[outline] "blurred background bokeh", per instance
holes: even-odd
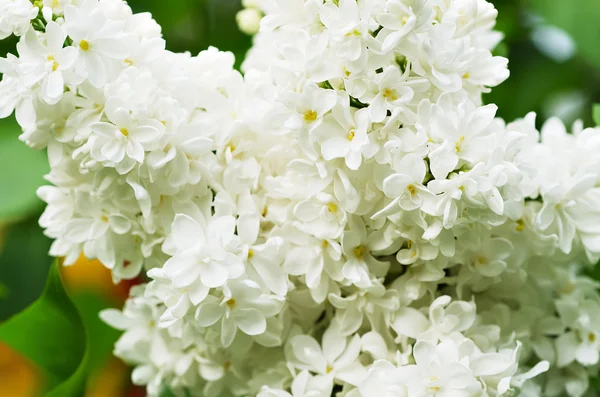
[[[539,124],[554,114],[568,123],[580,118],[588,125],[592,124],[591,105],[600,101],[600,0],[491,0],[499,10],[497,29],[505,33],[505,39],[495,52],[510,59],[511,78],[485,97],[485,101],[499,105],[499,115],[509,120],[521,117],[531,111],[537,112]],[[18,140],[19,130],[13,119],[0,121],[0,322],[22,310],[41,295],[51,261],[47,254],[51,242],[43,234],[36,222],[44,207],[34,192],[44,181],[43,176],[48,170],[45,153],[31,150]],[[110,354],[118,333],[100,322],[97,313],[104,308],[121,306],[132,283],[113,285],[109,271],[96,261],[89,261],[82,257],[74,266],[62,269],[65,284],[81,314],[89,335],[92,372],[85,397],[107,397],[144,396],[143,390],[130,384],[128,368]],[[234,16],[241,7],[239,0],[131,0],[128,2],[135,12],[150,11],[161,26],[170,50],[196,53],[211,45],[234,53],[239,65],[252,40],[237,29]],[[0,396],[26,397],[39,395],[44,386],[42,376],[34,366],[0,343]],[[0,55],[15,51],[15,40],[0,41]]]

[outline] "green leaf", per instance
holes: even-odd
[[[585,59],[596,67],[600,68],[600,53],[597,40],[600,35],[600,1],[590,0],[573,0],[569,1],[561,0],[531,0],[530,3],[535,11],[545,18],[549,23],[561,28],[570,34],[577,44],[578,50]]]
[[[593,119],[596,125],[599,126],[600,126],[600,104],[594,104],[592,113],[593,115]]]
[[[93,372],[97,369],[102,368],[112,356],[112,351],[115,343],[121,334],[121,332],[109,326],[100,319],[99,314],[102,310],[109,308],[113,308],[120,305],[119,303],[110,301],[98,293],[88,290],[74,292],[70,295],[81,316],[86,330],[88,341],[89,371]]]
[[[28,215],[42,207],[42,202],[36,195],[37,188],[44,183],[43,177],[49,170],[48,160],[44,152],[33,150],[17,139],[21,129],[14,119],[0,120],[0,184],[3,188],[0,197],[0,222],[18,219]]]
[[[84,395],[85,384],[88,371],[87,339],[83,322],[77,310],[64,289],[57,262],[50,269],[45,289],[41,297],[27,309],[0,325],[0,339],[17,351],[27,357],[44,371],[47,377],[48,391],[45,397],[79,397]]]
[[[38,223],[37,214],[32,218],[20,223],[11,225],[6,228],[4,243],[0,252],[0,322],[14,315],[33,303],[43,292],[48,275],[51,260],[48,253],[52,242],[43,233]]]

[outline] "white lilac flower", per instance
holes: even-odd
[[[223,298],[218,299],[213,296],[207,297],[198,307],[195,315],[198,325],[204,327],[213,326],[216,322],[221,335],[221,342],[225,348],[232,344],[238,329],[248,335],[253,336],[263,334],[267,328],[267,318],[273,316],[279,312],[281,305],[277,298],[262,294],[258,284],[250,280],[229,282],[223,289]]]
[[[281,389],[275,389],[265,386],[258,395],[257,397],[330,397],[330,393],[324,381],[315,376],[310,375],[307,370],[302,370],[295,378],[291,386],[291,393]]]
[[[331,116],[327,117],[321,125],[314,130],[314,134],[320,138],[321,142],[321,151],[324,159],[328,161],[337,158],[343,158],[347,166],[352,170],[358,170],[363,160],[363,157],[370,157],[372,150],[368,135],[370,128],[370,120],[367,110],[363,109],[356,111],[346,104],[339,103],[333,110]]]
[[[46,28],[46,45],[40,43],[35,31],[32,29],[28,31],[18,45],[20,60],[18,67],[23,79],[24,86],[31,87],[37,84],[41,85],[41,97],[47,103],[52,105],[58,103],[63,95],[65,82],[68,78],[77,58],[77,50],[71,46],[63,47],[67,35],[63,28],[54,22],[49,22]]]
[[[39,8],[33,5],[32,1],[26,0],[2,0],[0,3],[0,39],[4,39],[13,34],[17,36],[21,36],[27,32],[30,28],[31,21],[37,17],[39,12]]]
[[[239,243],[234,235],[235,222],[232,217],[222,217],[210,220],[208,226],[204,225],[205,219],[197,221],[188,216],[179,214],[175,217],[170,238],[176,253],[166,262],[162,268],[153,269],[149,272],[149,276],[162,280],[168,280],[174,288],[181,292],[179,298],[174,306],[168,305],[171,309],[165,319],[172,315],[174,319],[180,318],[186,314],[191,305],[197,306],[206,298],[210,289],[224,286],[227,280],[234,279],[242,275],[244,271],[244,265],[236,253]]]
[[[131,378],[154,397],[166,386],[179,396],[331,397],[333,391],[346,397],[415,396],[583,396],[600,359],[599,286],[582,271],[600,258],[600,130],[575,123],[571,133],[555,118],[536,130],[534,113],[509,125],[497,117],[495,104],[482,106],[482,95],[508,77],[507,59],[491,54],[502,34],[493,30],[498,11],[487,0],[246,0],[238,21],[246,31],[258,32],[242,67],[244,75],[234,70],[234,55],[211,48],[195,56],[167,51],[160,27],[148,13],[135,14],[123,0],[50,1],[0,0],[0,37],[19,35],[18,54],[0,59],[0,118],[15,114],[27,146],[48,151],[50,184],[37,192],[48,205],[39,223],[54,241],[49,252],[72,265],[82,254],[110,268],[115,282],[147,273],[149,283],[133,289],[123,311],[104,311],[101,318],[123,332],[114,353],[135,367]]]
[[[76,69],[78,73],[84,74],[92,85],[100,87],[108,82],[110,65],[117,60],[122,60],[126,58],[130,51],[127,34],[123,31],[123,22],[121,21],[107,19],[95,0],[86,0],[78,7],[71,5],[67,5],[64,10],[65,25],[68,34],[79,53]]]
[[[105,113],[109,122],[97,122],[91,125],[92,135],[89,141],[91,148],[90,153],[95,160],[114,165],[120,173],[128,173],[136,162],[143,163],[145,156],[145,152],[152,150],[156,147],[164,130],[164,126],[157,120],[149,119],[135,120],[126,105],[117,99],[109,99],[105,106]]]
[[[336,326],[330,326],[323,336],[322,346],[312,337],[305,335],[297,335],[290,339],[288,351],[290,364],[299,369],[307,370],[320,376],[327,380],[328,388],[330,394],[335,380],[343,381],[355,386],[359,384],[366,375],[365,369],[357,359],[359,355],[361,343],[358,335],[348,338],[342,336]]]

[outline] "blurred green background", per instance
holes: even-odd
[[[499,115],[509,120],[521,117],[531,111],[537,111],[539,124],[556,114],[568,124],[579,118],[591,126],[591,105],[600,100],[600,0],[491,0],[499,10],[497,29],[505,33],[505,39],[495,52],[510,59],[511,78],[485,97],[485,101],[499,105]],[[49,170],[44,153],[31,150],[18,140],[18,127],[13,120],[0,121],[0,323],[30,305],[42,292],[51,261],[47,254],[51,242],[43,234],[36,222],[44,205],[35,196],[36,188],[44,183],[43,176]],[[130,285],[112,286],[108,272],[98,263],[83,260],[62,274],[72,297],[82,316],[90,341],[90,367],[93,371],[86,396],[143,396],[143,390],[130,386],[128,369],[111,356],[112,344],[119,335],[98,320],[97,314],[100,308],[121,306]],[[251,38],[238,31],[234,16],[241,6],[238,0],[132,0],[128,2],[135,12],[150,11],[161,26],[169,49],[196,53],[210,46],[234,52],[239,65],[251,43]],[[36,396],[43,387],[38,369],[0,344],[0,373],[8,376],[0,376],[0,395],[21,396]],[[15,51],[15,38],[0,42],[0,55]]]

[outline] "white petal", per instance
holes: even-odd
[[[231,318],[224,317],[221,324],[221,341],[224,347],[226,348],[230,346],[235,338],[237,332],[237,328],[235,324]]]
[[[248,335],[259,335],[265,332],[266,328],[266,320],[264,315],[257,309],[250,308],[246,309],[235,310],[232,314],[232,318],[236,325],[240,330]]]
[[[556,338],[555,342],[557,354],[557,360],[556,365],[560,368],[566,366],[575,360],[577,347],[579,343],[576,336],[574,332],[568,332]]]
[[[475,376],[494,376],[502,373],[515,364],[509,356],[496,353],[489,353],[487,354],[483,354],[471,361],[470,366]]]
[[[394,321],[392,327],[398,334],[410,337],[411,338],[417,339],[419,335],[429,328],[429,321],[423,313],[413,308],[406,307],[400,309],[397,313]]]
[[[204,265],[203,265],[200,273],[200,277],[203,284],[210,288],[216,288],[220,287],[224,285],[228,278],[228,273],[226,269],[218,263],[212,261]]]
[[[213,302],[207,302],[200,305],[196,311],[195,318],[198,325],[202,327],[206,327],[210,326],[214,324],[222,317],[224,313],[224,309],[217,303]]]
[[[205,243],[205,238],[204,233],[201,227],[195,220],[188,216],[183,214],[176,214],[172,227],[172,233],[174,242],[178,250],[185,251],[193,248]]]
[[[64,81],[63,76],[61,71],[55,71],[50,73],[46,80],[44,85],[43,96],[45,102],[51,105],[58,103],[62,96],[64,92]]]
[[[133,320],[125,316],[121,311],[114,309],[107,309],[100,312],[100,318],[106,323],[112,327],[122,331],[126,330],[131,327],[135,324]]]
[[[346,156],[350,149],[350,142],[348,139],[340,138],[331,138],[323,143],[321,147],[322,154],[325,160],[329,160],[337,158],[342,158]]]
[[[310,366],[314,371],[322,373],[326,372],[327,363],[319,345],[314,338],[304,335],[299,335],[292,338],[290,342],[295,357],[301,362]]]
[[[319,216],[322,208],[322,204],[312,200],[303,201],[298,203],[294,208],[294,215],[300,220],[304,222],[310,222],[316,220]]]
[[[346,338],[339,331],[338,327],[332,325],[324,333],[322,342],[323,346],[323,352],[328,362],[333,363],[342,353],[346,348],[347,343]]]

